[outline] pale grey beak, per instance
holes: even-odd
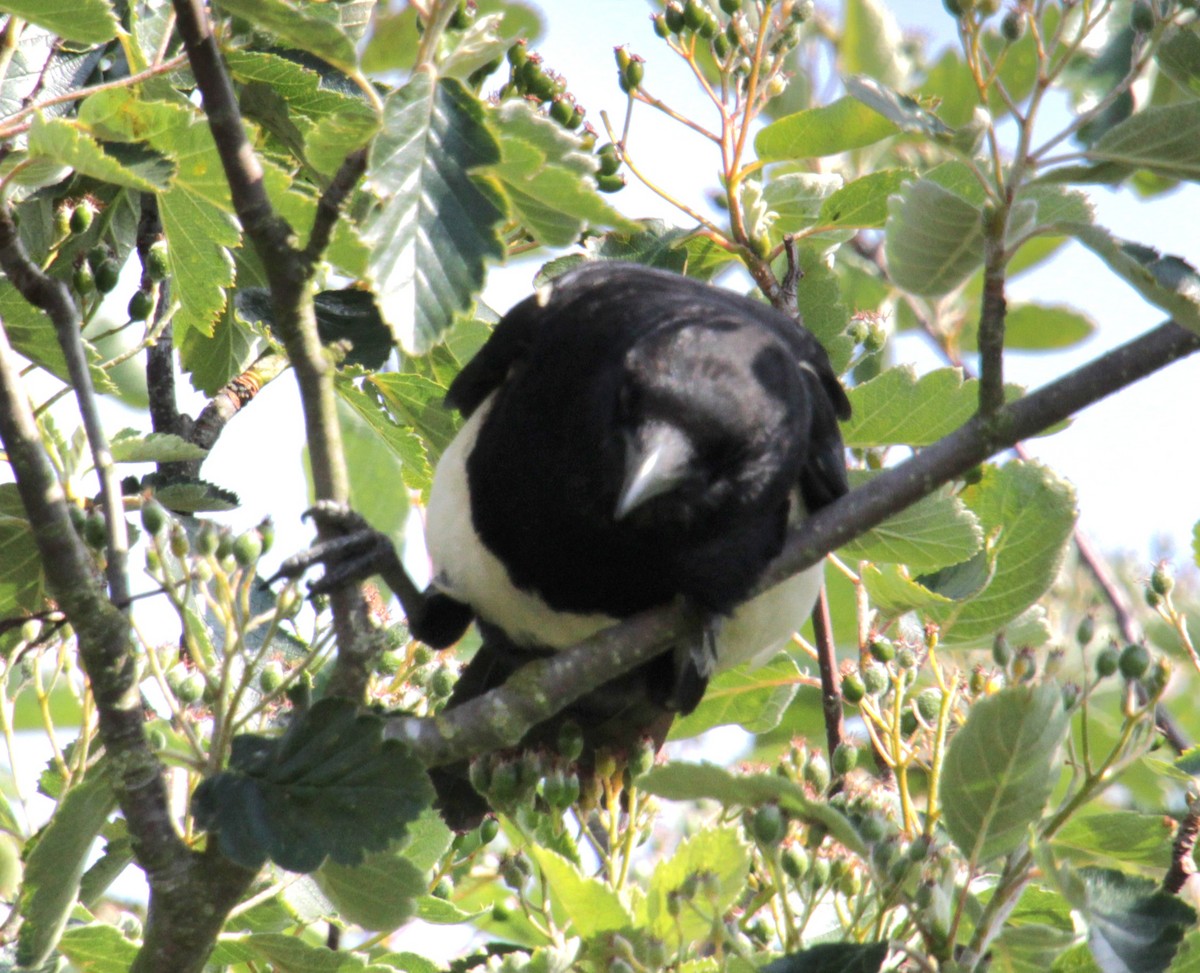
[[[640,426],[627,437],[625,478],[615,509],[615,519],[620,520],[641,504],[678,486],[686,478],[688,467],[696,453],[688,436],[677,426],[661,421],[651,421]]]

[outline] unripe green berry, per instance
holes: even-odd
[[[560,96],[556,98],[551,102],[550,109],[550,117],[563,126],[568,126],[574,114],[574,106],[568,98]]]
[[[643,737],[631,750],[628,760],[628,766],[631,777],[635,779],[644,775],[653,767],[656,753],[653,742],[647,737]]]
[[[95,281],[94,276],[89,266],[83,262],[74,272],[72,279],[74,289],[80,296],[85,296],[91,293],[95,287]]]
[[[178,558],[182,558],[187,555],[190,546],[186,532],[179,522],[172,522],[169,537],[169,546],[173,555]]]
[[[163,530],[167,522],[167,515],[162,506],[154,498],[149,498],[142,503],[140,514],[142,525],[150,535],[156,536]]]
[[[984,691],[987,685],[987,674],[982,668],[978,667],[971,672],[968,682],[968,688],[973,695],[978,695]]]
[[[584,746],[584,739],[582,730],[579,724],[573,720],[569,720],[561,725],[558,732],[556,743],[557,752],[567,761],[575,761],[581,756]]]
[[[415,666],[422,666],[426,665],[433,660],[435,653],[433,649],[423,644],[417,644],[413,649],[412,659]]]
[[[1126,680],[1138,680],[1147,672],[1151,662],[1151,657],[1147,648],[1143,645],[1136,643],[1131,643],[1124,648],[1119,658],[1118,667],[1121,674]]]
[[[1151,590],[1164,597],[1168,596],[1172,591],[1174,587],[1174,580],[1167,566],[1160,563],[1154,569],[1150,578],[1150,586]]]
[[[456,680],[454,675],[448,667],[442,665],[432,673],[429,684],[432,692],[438,698],[446,698],[452,693]]]
[[[847,703],[856,704],[862,700],[866,693],[865,685],[862,678],[856,673],[849,673],[842,679],[841,688],[843,698]]]
[[[227,528],[221,528],[218,533],[215,555],[218,561],[225,561],[233,557],[234,538],[232,532]]]
[[[1171,674],[1171,668],[1170,661],[1164,657],[1155,660],[1143,680],[1146,691],[1151,699],[1157,699],[1165,690]]]
[[[175,695],[179,701],[185,704],[192,704],[200,701],[204,694],[206,686],[205,681],[201,673],[193,670],[187,673],[174,688]]]
[[[597,188],[602,192],[609,193],[613,193],[623,189],[626,183],[624,175],[619,173],[610,175],[602,174],[598,174],[596,178]]]
[[[1076,635],[1076,641],[1082,647],[1086,647],[1093,639],[1095,632],[1095,619],[1093,615],[1089,613],[1080,622],[1077,628]]]
[[[905,736],[911,736],[918,728],[918,721],[916,715],[912,710],[907,709],[902,712],[900,722],[900,731]]]
[[[206,557],[215,554],[218,546],[218,534],[216,525],[211,521],[206,520],[201,522],[196,534],[196,541],[195,548],[197,553]]]
[[[808,875],[808,879],[810,884],[813,889],[818,889],[824,887],[828,882],[830,878],[831,868],[828,858],[817,857],[813,859]]]
[[[686,21],[683,4],[677,0],[669,0],[665,7],[663,16],[668,28],[672,33],[677,34],[681,33],[686,27]]]
[[[774,804],[765,804],[756,809],[752,815],[750,830],[755,841],[765,848],[773,848],[783,839],[787,830],[787,823],[786,819],[778,806]]]
[[[259,672],[258,682],[260,690],[265,694],[270,694],[279,689],[285,679],[285,672],[281,663],[273,659],[264,665],[263,669]]]
[[[803,849],[792,845],[784,850],[781,857],[781,865],[786,875],[794,880],[798,880],[806,874],[810,864],[808,855]]]
[[[992,655],[993,659],[998,666],[1007,667],[1012,660],[1013,654],[1011,647],[1003,633],[998,633],[994,639],[992,647]]]
[[[610,142],[601,147],[596,153],[598,162],[598,175],[605,176],[616,174],[620,168],[621,162],[616,145]]]
[[[156,240],[148,249],[146,254],[144,268],[152,281],[161,281],[169,275],[170,267],[168,246],[166,240]]]
[[[1118,670],[1121,653],[1115,644],[1111,643],[1097,654],[1094,665],[1097,673],[1101,678],[1111,676]]]
[[[435,898],[445,900],[449,898],[453,892],[453,885],[449,877],[443,876],[437,882],[430,891],[430,895]]]
[[[120,265],[114,260],[110,259],[102,262],[95,270],[94,279],[97,291],[102,294],[110,293],[118,284],[120,275]]]
[[[262,553],[263,546],[261,537],[255,528],[244,532],[237,537],[233,544],[232,552],[237,565],[243,568],[250,568],[256,563]]]
[[[628,64],[620,73],[619,84],[622,91],[630,93],[638,89],[644,77],[644,59],[637,55],[633,55]]]
[[[891,661],[895,656],[895,648],[893,643],[885,637],[881,636],[876,636],[871,639],[868,648],[871,655],[877,662],[884,663]]]
[[[705,20],[707,11],[699,0],[686,0],[683,9],[684,22],[688,29],[695,31],[699,31]]]
[[[974,6],[974,0],[942,0],[944,7],[949,14],[956,18],[961,18],[967,14]]]
[[[714,55],[719,61],[723,61],[730,53],[732,46],[725,33],[719,33],[713,39],[712,47]]]
[[[819,753],[812,753],[805,764],[803,774],[805,781],[817,791],[824,791],[830,783],[830,768],[825,758]]]
[[[480,843],[483,845],[490,844],[498,836],[500,828],[499,822],[497,818],[493,816],[489,816],[482,821],[479,828],[480,836]]]
[[[853,770],[857,764],[858,754],[858,749],[853,745],[843,742],[836,747],[833,755],[832,764],[834,772],[839,776],[843,776]]]
[[[86,259],[89,267],[95,272],[106,261],[112,258],[109,249],[105,246],[98,244],[87,250]]]
[[[139,289],[133,293],[127,307],[128,317],[133,321],[141,321],[147,319],[154,309],[154,299],[152,293]]]
[[[490,756],[484,755],[471,760],[468,767],[468,779],[474,789],[481,794],[488,794],[491,789],[493,777],[493,768]]]
[[[91,227],[96,210],[92,203],[85,199],[75,207],[69,218],[69,227],[71,232],[75,234],[85,233]]]
[[[867,693],[873,696],[885,692],[890,683],[887,671],[883,666],[875,665],[870,665],[861,670],[862,679]]]
[[[95,550],[103,550],[107,544],[107,528],[105,519],[98,511],[88,516],[84,524],[83,536],[86,543]]]
[[[915,668],[917,664],[917,658],[915,652],[908,646],[903,645],[897,650],[896,659],[896,664],[899,669],[906,671]]]
[[[516,762],[510,759],[505,759],[497,762],[492,766],[488,791],[490,797],[498,805],[505,806],[513,803],[519,793],[519,770]]]
[[[1025,26],[1025,20],[1021,13],[1017,11],[1009,11],[1001,21],[1001,33],[1005,40],[1011,43],[1020,39],[1024,32]]]
[[[60,240],[65,237],[70,233],[70,227],[73,211],[70,206],[64,206],[55,210],[53,222],[55,239]]]
[[[1147,0],[1138,0],[1133,5],[1130,11],[1129,20],[1130,26],[1139,33],[1146,33],[1152,31],[1157,23],[1153,7]]]
[[[920,692],[915,701],[916,709],[922,719],[927,723],[933,723],[938,719],[942,698],[942,692],[934,687]]]
[[[665,39],[671,35],[671,31],[664,14],[651,15],[652,24],[655,34],[659,37]]]

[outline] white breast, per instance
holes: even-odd
[[[536,593],[515,587],[506,568],[483,543],[472,523],[465,465],[493,400],[489,396],[471,416],[444,453],[436,469],[426,514],[426,543],[434,570],[433,584],[447,594],[470,605],[479,617],[503,629],[516,643],[564,649],[619,621],[614,617],[596,613],[563,613],[552,610]],[[723,670],[744,662],[761,663],[770,659],[808,619],[823,579],[822,564],[818,564],[740,606],[718,629],[718,670]]]

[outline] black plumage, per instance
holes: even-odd
[[[758,623],[721,622],[747,598],[782,545],[788,524],[846,492],[845,458],[836,420],[849,414],[848,402],[820,343],[792,319],[764,304],[675,274],[607,261],[573,269],[513,308],[451,385],[446,402],[469,419],[438,465],[426,528],[438,592],[477,615],[484,641],[450,699],[451,707],[499,685],[526,660],[569,645],[616,620],[681,597],[716,620],[704,646],[682,646],[577,702],[565,714],[583,725],[588,746],[628,743],[645,731],[661,740],[675,711],[689,712],[699,701],[712,669],[760,654],[771,645],[734,645],[740,635],[758,641]],[[444,805],[470,803],[452,774],[438,774]],[[812,595],[804,593],[781,628],[785,636],[811,609]],[[557,723],[533,730],[529,742],[546,741]],[[467,822],[479,806],[451,816]],[[809,588],[819,587],[819,567]]]

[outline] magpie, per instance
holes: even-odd
[[[447,703],[452,708],[503,683],[521,666],[647,609],[681,599],[709,619],[703,637],[671,648],[634,671],[598,688],[528,735],[524,745],[551,744],[562,721],[571,718],[583,729],[586,749],[628,746],[645,734],[660,746],[674,716],[694,710],[714,672],[741,662],[767,659],[809,616],[823,580],[820,564],[752,598],[765,569],[781,550],[788,527],[848,491],[838,419],[849,418],[849,402],[821,344],[794,320],[766,304],[674,273],[620,262],[592,262],[558,276],[511,309],[449,387],[445,402],[466,420],[437,463],[426,513],[426,541],[434,571],[429,611],[409,624],[415,636],[440,645],[455,640],[474,616],[483,640]],[[433,773],[443,812],[453,826],[468,826],[487,809],[458,766]]]

